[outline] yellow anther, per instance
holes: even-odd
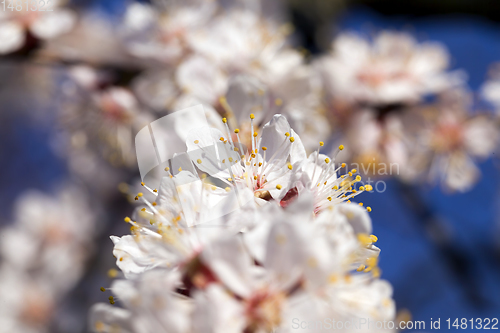
[[[232,182],[230,181],[234,180],[232,178],[228,178],[228,181]]]
[[[220,137],[220,139],[219,140],[223,142],[225,141],[224,137]]]
[[[338,186],[336,185],[331,188],[334,190],[338,190]]]
[[[202,160],[201,159],[197,159],[197,163],[200,164],[202,163]]]
[[[290,142],[294,143],[293,142],[295,141],[294,137],[290,137],[289,141],[290,139]]]
[[[199,143],[199,140],[194,140],[194,143],[197,144]]]
[[[115,305],[114,297],[113,296],[109,296],[108,300],[109,298],[109,303],[113,305],[114,303]]]
[[[330,201],[332,201],[332,197],[330,196],[326,198]]]
[[[291,163],[288,163],[288,169],[291,170],[293,169],[293,167]]]
[[[230,192],[231,188],[230,190],[230,187],[226,187],[225,190],[226,192]]]
[[[367,207],[366,209],[369,213],[370,211],[371,213],[372,209],[371,207]]]
[[[330,163],[330,159],[328,158],[329,157],[325,158],[325,161],[327,164]]]
[[[152,205],[155,206],[158,204],[155,202],[153,202]]]
[[[233,158],[231,157],[228,158],[229,162],[233,162]]]
[[[346,167],[346,163],[342,163],[341,167],[344,168]]]
[[[112,278],[116,278],[118,275],[118,271],[115,269],[109,269],[107,273],[108,277]]]
[[[359,189],[360,191],[364,191],[364,187],[362,186],[360,186]]]
[[[132,221],[131,220],[129,217],[125,217],[124,220],[124,221],[128,223]]]
[[[373,189],[373,187],[372,186],[368,184],[369,185],[365,185],[365,190],[368,191],[372,191]]]
[[[214,192],[216,190],[216,186],[212,186],[211,188]]]
[[[222,118],[223,123],[227,123],[227,119],[226,118]]]
[[[281,190],[282,188],[283,187],[279,184],[277,184],[276,187],[276,189]]]
[[[157,193],[158,192],[157,189],[154,189],[153,192]]]
[[[359,175],[357,175],[355,179],[356,179],[357,182],[361,181],[361,176]]]
[[[237,128],[234,130],[234,133],[239,133],[240,130]]]
[[[145,212],[146,210],[146,208],[142,208],[141,211]]]
[[[103,293],[104,292],[107,290],[103,287],[100,287],[100,289]]]
[[[377,258],[375,257],[371,257],[367,259],[366,258],[366,262],[369,267],[373,267],[377,265]]]
[[[363,233],[359,233],[357,236],[358,240],[363,246],[367,246],[371,244],[372,243],[371,239],[368,235]]]
[[[259,178],[256,176],[254,176],[254,180],[257,180]]]
[[[349,174],[347,175],[352,176],[352,173],[350,172],[347,173]]]
[[[319,144],[321,147],[324,146],[324,142],[322,141],[320,141]]]
[[[255,117],[255,116],[252,112],[250,115],[250,119],[254,119]]]
[[[255,131],[253,134],[254,137],[257,137],[258,135],[257,131],[256,133]]]
[[[225,159],[224,160],[223,158],[222,163],[225,163]]]
[[[261,149],[264,151],[268,150],[267,149],[267,147],[262,147]]]
[[[374,268],[370,266],[371,267],[367,267],[364,271],[365,272],[369,272]]]
[[[286,131],[285,136],[289,137],[287,136],[290,136],[290,134],[291,133],[287,132]]]
[[[145,186],[145,183],[143,182],[141,182],[141,186]]]
[[[372,235],[369,236],[373,243],[377,242],[378,241],[378,237],[372,234]]]
[[[96,321],[94,327],[97,332],[104,332],[106,328],[105,329],[105,324],[101,321]]]
[[[166,168],[163,170],[168,171],[170,170],[169,167],[164,167]]]
[[[334,283],[338,282],[339,278],[338,275],[334,274],[331,274],[329,277],[329,281],[330,283]]]
[[[232,150],[237,151],[238,151],[240,150],[236,147]]]
[[[343,150],[344,148],[343,144],[342,146],[341,144],[339,147],[339,150]]]
[[[178,170],[180,173],[182,171],[182,167],[179,167]]]
[[[253,152],[251,155],[252,158],[255,158],[256,156]]]
[[[281,98],[277,98],[275,101],[275,103],[277,106],[281,106],[283,103],[282,99]]]
[[[351,201],[349,200],[345,201],[348,203],[351,203]]]
[[[357,269],[358,272],[360,272],[364,270],[365,269],[365,265],[361,264]]]
[[[357,171],[357,169],[352,169],[351,171],[354,175]]]
[[[363,203],[361,202],[360,201],[359,206],[363,206]]]
[[[262,162],[259,162],[259,167],[262,166]]]
[[[142,191],[141,193],[140,191],[137,195],[137,197],[142,197],[143,195]]]

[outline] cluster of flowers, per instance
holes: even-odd
[[[378,34],[370,41],[354,34],[342,34],[332,43],[332,53],[318,60],[317,67],[323,78],[325,93],[324,104],[332,118],[338,139],[349,143],[351,161],[365,165],[365,169],[372,174],[382,176],[387,175],[386,165],[394,163],[398,165],[396,176],[406,181],[415,182],[425,179],[432,181],[441,181],[445,188],[454,191],[465,191],[471,188],[478,179],[480,173],[474,160],[489,157],[494,151],[498,142],[498,116],[486,111],[475,110],[471,92],[465,87],[465,75],[460,71],[446,72],[449,65],[449,56],[444,48],[436,43],[419,43],[409,34],[385,31]],[[486,84],[483,89],[485,100],[494,103],[496,86],[495,82]]]
[[[134,2],[128,5],[122,18],[115,25],[90,14],[76,18],[75,13],[59,5],[53,12],[7,12],[0,17],[3,35],[0,53],[20,52],[49,38],[37,54],[44,61],[80,62],[84,64],[67,71],[61,118],[71,143],[69,157],[74,171],[88,179],[98,176],[111,180],[117,167],[134,168],[133,133],[153,119],[170,112],[201,103],[208,109],[224,115],[228,112],[221,98],[225,98],[229,104],[242,98],[248,99],[242,114],[258,113],[258,108],[265,108],[260,125],[270,120],[274,114],[284,114],[303,139],[305,148],[311,152],[320,139],[329,137],[328,148],[347,141],[346,162],[375,177],[388,175],[387,165],[398,164],[391,175],[410,182],[441,181],[445,188],[454,191],[465,191],[471,188],[481,175],[475,161],[490,156],[498,141],[497,115],[477,110],[465,85],[466,77],[461,71],[449,72],[449,54],[440,44],[428,42],[418,43],[410,34],[384,31],[369,39],[350,33],[341,33],[333,42],[330,54],[312,58],[290,46],[289,37],[293,28],[283,20],[283,8],[273,2],[236,1],[230,4],[222,1],[205,0],[171,1],[150,4]],[[495,90],[498,86],[495,79],[484,86],[482,98],[499,109]],[[235,85],[241,88],[233,92]]]
[[[65,186],[55,197],[36,191],[28,191],[17,199],[14,211],[14,220],[12,224],[3,228],[0,249],[1,262],[0,267],[0,301],[2,308],[0,316],[0,332],[49,332],[49,324],[55,331],[54,316],[60,314],[61,301],[68,291],[72,289],[84,273],[86,260],[89,254],[88,248],[92,243],[95,226],[95,220],[84,193],[74,186]],[[64,326],[63,320],[58,322]]]
[[[337,177],[339,169],[335,167],[335,159],[319,153],[320,147],[307,157],[302,141],[283,115],[276,115],[259,130],[254,123],[256,116],[249,114],[251,131],[247,142],[239,128],[230,130],[228,118],[222,118],[223,131],[210,126],[191,128],[186,139],[187,151],[172,158],[157,188],[141,183],[153,198],[150,202],[142,192],[135,197],[141,204],[131,218],[124,219],[131,225],[131,234],[121,237],[111,236],[117,265],[125,278],[115,280],[110,287],[110,303],[120,302],[125,308],[102,304],[95,305],[91,310],[90,321],[95,332],[123,331],[128,332],[283,332],[290,331],[293,317],[303,320],[322,320],[328,317],[346,321],[361,317],[379,321],[394,319],[395,311],[391,286],[379,278],[377,238],[372,232],[369,207],[353,203],[351,199],[363,192],[372,190],[371,186],[355,186],[361,179],[356,169]]]
[[[97,332],[113,332],[118,327],[127,332],[253,331],[289,330],[292,318],[348,320],[354,316],[382,320],[394,318],[390,285],[381,280],[368,211],[372,209],[349,201],[372,186],[360,186],[359,172],[382,177],[388,168],[380,166],[397,163],[397,176],[406,181],[441,180],[446,188],[461,191],[469,190],[481,175],[475,163],[478,158],[487,158],[498,144],[497,116],[485,112],[475,112],[472,94],[465,87],[465,76],[460,72],[449,72],[449,56],[443,47],[435,43],[419,43],[407,33],[381,32],[371,40],[349,33],[340,34],[333,42],[331,53],[315,58],[289,44],[293,27],[284,23],[278,2],[221,0],[131,2],[118,22],[113,23],[92,14],[78,15],[57,2],[52,11],[0,11],[0,55],[33,57],[38,63],[63,65],[54,70],[54,82],[63,83],[57,99],[63,131],[59,140],[70,168],[102,197],[116,188],[116,184],[135,173],[134,133],[163,114],[202,103],[209,127],[176,134],[173,142],[184,142],[188,150],[175,156],[163,172],[166,177],[143,185],[146,193],[133,195],[141,204],[133,218],[125,220],[132,225],[132,236],[113,237],[118,265],[126,278],[113,282],[111,304],[118,298],[125,308],[97,305],[91,313],[91,325]],[[65,217],[68,205],[63,197],[55,211],[65,219],[79,222],[64,224],[65,228],[49,228],[56,219],[39,224],[48,209],[58,203],[45,204],[26,228],[41,228],[35,232],[4,231],[13,237],[31,237],[30,247],[12,253],[13,245],[2,247],[5,269],[1,269],[10,311],[2,319],[10,331],[23,331],[18,325],[31,322],[40,331],[47,327],[52,305],[76,282],[85,256],[83,248],[91,239],[93,219],[85,220],[88,213]],[[495,79],[484,86],[482,97],[500,111],[499,80]],[[22,302],[12,292],[11,282],[35,287]],[[342,150],[351,170],[338,177],[347,165],[335,163],[338,151]],[[54,251],[51,244],[64,239],[65,249]],[[47,279],[49,273],[65,271],[64,283],[56,276]],[[28,283],[8,272],[31,279],[42,279]],[[44,259],[56,251],[61,260]],[[174,133],[192,118],[171,129]],[[71,270],[65,265],[71,255]],[[331,150],[331,157],[319,153]]]

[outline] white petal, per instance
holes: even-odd
[[[25,35],[24,30],[22,26],[14,22],[4,22],[0,24],[0,54],[7,54],[15,51],[21,48],[25,41]]]
[[[51,12],[47,12],[40,16],[30,27],[31,32],[37,37],[43,39],[48,39],[53,38],[65,33],[69,32],[73,27],[75,23],[76,19],[75,13],[67,9],[59,8]]]

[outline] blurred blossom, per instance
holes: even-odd
[[[76,20],[76,13],[69,9],[63,7],[64,3],[57,1],[38,2],[34,1],[27,2],[15,1],[5,2],[5,6],[14,6],[12,10],[2,10],[0,13],[0,55],[12,53],[21,49],[25,46],[31,47],[40,40],[46,40],[51,39],[68,32],[73,28]],[[25,7],[29,5],[30,11]]]
[[[77,150],[89,147],[93,150],[99,152],[101,157],[115,167],[124,165],[130,167],[135,166],[134,143],[134,136],[137,130],[149,122],[150,118],[148,112],[142,109],[134,95],[129,89],[112,85],[105,75],[89,67],[79,66],[70,69],[69,76],[65,83],[65,93],[62,98],[60,116],[62,126],[71,138],[71,143],[66,149],[71,150]]]
[[[174,52],[175,48],[169,47],[170,42],[178,43],[178,38],[182,39],[182,49],[177,52],[177,60],[161,70],[148,70],[135,79],[133,84],[134,90],[140,101],[157,111],[175,110],[201,103],[228,117],[234,112],[243,112],[265,113],[262,118],[267,122],[275,113],[282,113],[287,115],[300,133],[306,134],[304,144],[310,149],[322,138],[328,135],[329,128],[320,106],[320,83],[315,73],[305,62],[303,54],[287,46],[287,37],[291,30],[290,25],[265,18],[255,11],[246,6],[231,6],[212,13],[202,11],[206,3],[201,0],[201,5],[193,6],[189,3],[176,6],[173,10],[191,14],[184,16],[190,23],[179,29],[174,40],[156,40],[153,47],[160,47],[168,52]],[[130,6],[130,15],[147,16],[153,12],[149,5],[137,5],[142,10],[136,11]],[[167,24],[184,26],[179,21],[166,19]],[[225,97],[229,102],[230,110],[219,101]],[[193,20],[192,15],[200,15],[201,10],[205,19]],[[145,29],[149,25],[144,22],[138,25]],[[157,56],[162,53],[152,52]],[[211,7],[216,3],[210,1]]]
[[[378,111],[366,108],[362,108],[349,113],[349,117],[345,123],[341,134],[337,136],[337,141],[346,143],[346,152],[345,159],[350,162],[352,166],[358,167],[360,173],[376,177],[399,176],[401,170],[405,170],[407,166],[411,143],[406,133],[406,129],[398,112],[390,112],[381,116]]]
[[[409,34],[391,31],[382,31],[375,36],[372,42],[353,33],[342,33],[333,41],[331,54],[320,59],[318,64],[319,70],[324,78],[327,97],[333,100],[333,107],[337,99],[342,103],[369,105],[405,104],[419,102],[425,95],[433,94],[460,83],[463,79],[460,72],[446,72],[449,65],[449,55],[441,44],[428,42],[419,43]]]
[[[355,170],[337,178],[332,159],[315,153],[307,160],[301,141],[282,115],[277,115],[263,127],[260,135],[252,135],[251,147],[243,148],[236,131],[234,140],[230,131],[225,134],[214,128],[195,128],[185,141],[191,161],[176,155],[161,184],[142,184],[155,198],[151,203],[142,192],[137,194],[136,200],[142,203],[133,216],[124,220],[131,225],[132,236],[112,237],[116,262],[126,278],[114,281],[111,286],[110,304],[120,301],[124,309],[98,304],[90,312],[90,325],[95,332],[104,332],[117,327],[129,332],[196,332],[208,329],[239,332],[256,331],[288,331],[293,317],[308,320],[331,318],[344,321],[361,317],[373,320],[393,320],[396,313],[389,283],[379,279],[380,270],[377,266],[379,251],[368,214],[371,209],[349,201],[357,192],[351,188],[360,178],[350,179]],[[199,177],[194,165],[204,173]]]
[[[497,148],[499,136],[498,129],[492,116],[486,113],[471,113],[471,93],[462,89],[455,89],[442,94],[438,102],[417,107],[408,114],[408,124],[419,124],[408,128],[413,144],[411,148],[411,159],[407,169],[409,178],[424,174],[430,181],[440,181],[445,188],[449,190],[463,192],[469,190],[477,181],[480,176],[480,171],[476,164],[476,161],[488,158]]]
[[[86,260],[90,256],[89,248],[92,244],[95,233],[95,216],[84,193],[72,184],[60,189],[56,196],[51,196],[35,191],[25,192],[16,202],[14,210],[14,222],[1,230],[2,242],[0,247],[1,261],[0,272],[1,286],[0,301],[3,305],[3,310],[0,316],[0,332],[48,332],[54,316],[58,309],[58,304],[78,281],[83,273]]]
[[[488,81],[484,82],[480,89],[480,97],[484,100],[492,105],[497,117],[500,117],[500,63],[495,63],[491,65]]]
[[[192,31],[205,28],[207,22],[211,17],[217,8],[215,1],[209,0],[192,0],[188,1],[169,1],[168,7],[163,8],[141,3],[131,3],[127,8],[120,31],[126,47],[130,54],[136,57],[156,61],[160,63],[169,63],[173,64],[177,61],[189,51],[186,38],[187,39]]]
[[[89,65],[98,66],[105,66],[113,68],[127,68],[135,65],[139,60],[132,57],[126,52],[126,48],[118,37],[117,27],[110,18],[93,12],[88,12],[82,11],[73,29],[68,33],[49,40],[39,52],[40,57],[50,62],[68,62],[72,63],[77,62],[82,62]]]

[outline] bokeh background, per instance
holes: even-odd
[[[500,312],[500,182],[498,154],[493,153],[491,157],[479,164],[482,176],[473,189],[465,193],[446,193],[437,185],[409,186],[396,179],[385,179],[388,188],[382,193],[365,194],[363,201],[374,209],[371,214],[379,246],[382,250],[380,265],[383,275],[394,286],[394,297],[401,316],[410,316],[415,320],[458,318],[497,317]],[[0,57],[0,223],[3,228],[11,225],[15,219],[13,209],[15,201],[26,191],[33,189],[54,195],[64,183],[71,181],[89,192],[89,214],[96,215],[95,240],[88,250],[89,257],[80,280],[58,303],[49,332],[86,332],[86,310],[94,303],[105,299],[98,287],[109,285],[108,269],[115,267],[109,235],[127,233],[127,227],[122,222],[124,216],[132,212],[133,207],[117,185],[121,182],[130,184],[137,179],[137,172],[128,170],[112,172],[121,179],[108,189],[100,179],[83,179],[73,174],[67,158],[59,151],[67,138],[59,133],[58,109],[68,64],[64,62],[58,65],[33,61],[29,53],[19,53]],[[358,1],[290,0],[281,4],[295,28],[293,35],[296,46],[306,49],[312,56],[326,52],[333,36],[344,31],[356,31],[368,37],[385,28],[412,33],[418,40],[432,40],[444,44],[451,55],[451,69],[463,69],[468,75],[467,84],[472,91],[478,91],[487,77],[492,64],[500,60],[500,4],[496,1],[429,1]],[[124,14],[125,3],[121,1],[80,1],[70,4],[78,11],[90,11],[106,17],[109,22],[117,21]],[[108,68],[124,80],[135,73],[116,68]],[[5,242],[5,235],[0,234],[0,242]],[[0,309],[7,304],[0,301]]]

